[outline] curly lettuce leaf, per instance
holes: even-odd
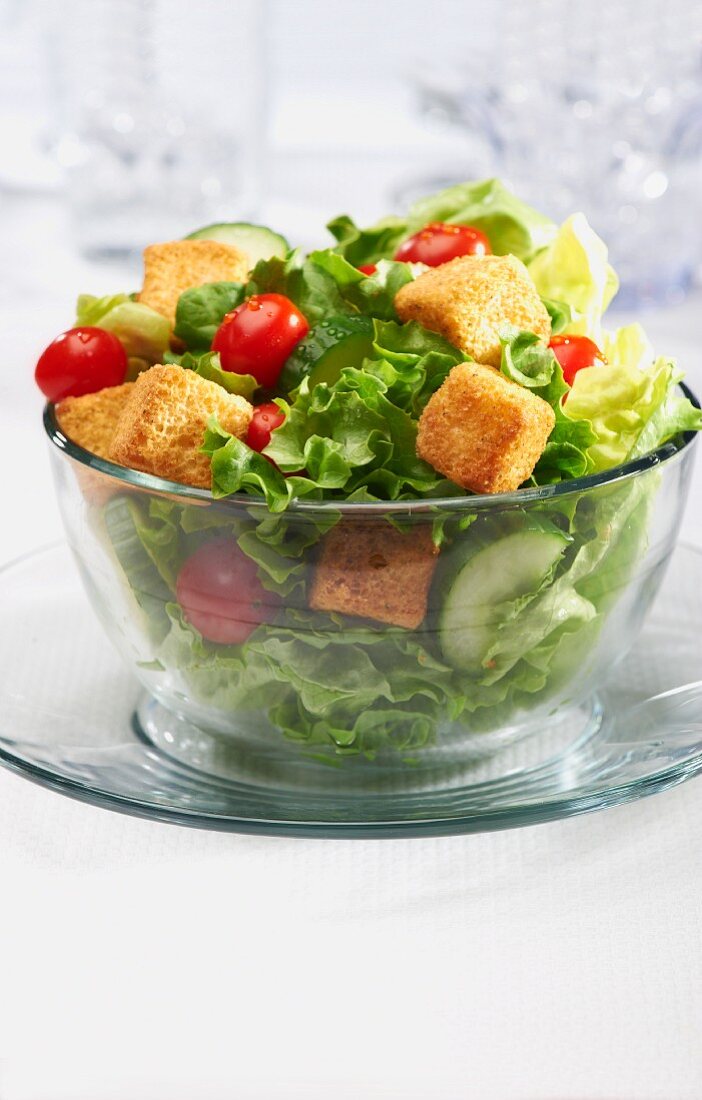
[[[415,321],[401,325],[391,322],[383,322],[375,320],[373,347],[376,358],[365,362],[364,371],[382,380],[387,398],[394,404],[418,417],[431,396],[443,383],[452,367],[467,359],[465,355],[438,334],[428,331]]]
[[[214,337],[226,314],[235,309],[244,299],[244,284],[226,281],[205,284],[187,289],[180,296],[177,303],[174,334],[185,346],[188,351],[197,354],[209,351]]]
[[[285,422],[274,431],[263,456],[255,453],[239,440],[231,437],[212,421],[202,448],[212,459],[213,493],[219,497],[243,490],[263,495],[272,511],[283,511],[294,497],[377,499],[393,500],[461,492],[416,455],[417,422],[412,413],[441,382],[452,365],[463,356],[438,336],[424,332],[418,325],[401,328],[391,322],[374,322],[378,350],[388,358],[365,361],[362,369],[346,367],[333,385],[321,382],[311,388],[305,377],[290,403],[279,398],[278,403],[285,413]]]
[[[343,489],[347,495],[362,488],[380,499],[392,499],[429,494],[441,484],[445,484],[435,470],[416,456],[417,423],[407,412],[391,402],[387,395],[387,384],[379,377],[364,370],[347,368],[334,386],[319,384],[310,391],[304,381],[294,403],[288,408],[285,422],[273,434],[265,453],[285,472],[303,468],[314,483],[324,488],[322,478],[330,468],[339,482],[330,488]]]
[[[547,245],[555,233],[554,223],[514,195],[497,178],[459,184],[414,203],[405,218],[386,218],[370,228],[360,230],[346,214],[334,219],[326,226],[338,242],[337,250],[356,266],[391,257],[402,240],[418,231],[430,222],[440,221],[474,226],[487,234],[494,254],[513,254],[526,261]]]
[[[206,642],[188,625],[176,603],[167,605],[171,627],[159,653],[164,664],[175,664],[194,696],[225,710],[263,712],[283,735],[307,748],[314,747],[334,757],[360,754],[372,758],[380,751],[408,752],[434,742],[439,724],[461,714],[464,704],[463,686],[448,666],[434,656],[420,634],[344,622],[337,617],[283,609],[281,622],[259,626],[243,646],[219,646]]]
[[[566,332],[589,335],[597,344],[601,336],[601,318],[617,291],[619,283],[615,272],[609,264],[607,247],[590,226],[583,214],[577,213],[568,218],[560,227],[552,242],[529,262],[529,272],[541,297],[547,300],[562,303],[570,310],[572,316],[565,327]]]

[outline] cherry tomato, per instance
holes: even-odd
[[[186,620],[207,640],[221,644],[242,644],[259,624],[270,619],[279,606],[279,599],[275,594],[265,590],[258,579],[256,565],[239,547],[231,537],[223,537],[202,545],[185,561],[178,574],[176,584],[176,596]]]
[[[249,447],[258,452],[262,452],[270,441],[272,431],[283,423],[285,415],[279,407],[273,403],[265,403],[254,408],[253,416],[249,424],[245,441]]]
[[[268,293],[253,296],[226,316],[214,337],[212,349],[219,353],[222,368],[233,373],[252,374],[264,388],[273,388],[286,360],[296,345],[309,332],[309,325],[305,317],[287,297],[276,293]]]
[[[587,337],[578,335],[557,335],[552,337],[549,344],[562,368],[565,381],[571,387],[576,374],[579,370],[594,366],[596,360],[605,361],[603,355],[595,343]]]
[[[429,224],[401,244],[395,254],[395,260],[406,262],[420,262],[432,267],[441,265],[459,256],[470,255],[484,256],[491,253],[490,241],[481,231],[472,227],[438,222]]]
[[[98,327],[84,326],[71,329],[58,336],[41,354],[35,369],[35,381],[49,401],[59,401],[69,396],[80,396],[123,383],[127,372],[127,356],[123,346],[114,334]]]
[[[373,275],[377,270],[377,264],[369,264],[359,265],[358,270],[367,276]]]

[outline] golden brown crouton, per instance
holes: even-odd
[[[309,596],[309,605],[312,609],[337,612],[371,619],[407,628],[418,627],[426,615],[428,592],[435,566],[438,548],[433,544],[430,527],[424,525],[403,533],[384,520],[360,524],[341,520],[324,538],[320,558],[316,566]]]
[[[178,299],[185,290],[211,282],[224,281],[245,282],[250,266],[249,257],[234,246],[215,241],[201,240],[180,240],[161,244],[150,245],[144,251],[144,283],[138,300],[165,316],[174,324]]]
[[[530,476],[555,424],[555,413],[547,402],[493,369],[476,363],[462,363],[453,368],[442,385],[430,399],[420,418],[417,441],[417,454],[445,476],[457,484],[478,493],[512,492]]]
[[[551,329],[550,318],[524,264],[514,256],[462,256],[426,272],[414,281],[403,286],[395,297],[395,306],[401,321],[415,320],[428,329],[439,333],[478,362],[498,367],[501,359],[500,329],[507,324],[532,332],[545,341],[549,339]]]
[[[210,488],[211,480],[209,457],[200,451],[208,419],[214,413],[222,428],[241,439],[245,434],[254,409],[242,396],[229,394],[220,386],[178,366],[154,366],[138,377],[120,420],[110,448],[110,457],[113,461],[166,479],[193,486]]]
[[[97,392],[76,397],[67,397],[56,406],[56,417],[62,432],[71,440],[88,451],[104,459],[108,459],[111,444],[119,418],[135,383],[128,382],[118,386],[109,387]]]

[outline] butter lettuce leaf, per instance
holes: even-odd
[[[170,327],[168,319],[148,306],[133,300],[128,294],[119,294],[100,297],[84,294],[77,298],[75,325],[97,326],[111,332],[120,340],[130,361],[130,378],[141,370],[156,363],[162,363],[169,347]]]
[[[588,449],[588,457],[595,471],[605,470],[656,449],[681,432],[702,429],[702,414],[677,388],[682,375],[672,359],[660,357],[644,369],[617,360],[577,372],[567,403],[568,415],[589,419],[597,439]]]
[[[568,218],[560,227],[551,243],[529,262],[529,272],[542,299],[564,303],[571,311],[571,317],[561,330],[575,334],[586,334],[598,344],[601,337],[601,318],[618,289],[618,278],[609,263],[607,247],[590,226],[583,214],[577,213]]]

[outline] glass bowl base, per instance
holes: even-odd
[[[469,734],[454,723],[440,733],[439,743],[403,760],[397,753],[379,754],[370,759],[360,754],[340,758],[307,748],[263,727],[258,730],[252,717],[249,736],[238,732],[236,736],[201,728],[147,694],[132,714],[132,728],[145,744],[173,762],[199,773],[202,778],[247,785],[253,788],[291,794],[302,793],[324,799],[346,795],[375,797],[390,794],[456,790],[501,782],[516,776],[546,783],[547,774],[557,775],[568,755],[581,750],[599,732],[605,716],[597,695],[576,706],[561,708],[550,717],[487,733]]]
[[[528,727],[473,737],[458,744],[438,745],[406,768],[382,759],[345,758],[340,768],[310,757],[296,744],[283,741],[256,747],[256,729],[237,740],[202,731],[147,696],[110,646],[87,602],[68,548],[61,544],[28,556],[0,570],[0,668],[0,761],[14,771],[55,790],[108,809],[175,823],[233,831],[306,836],[412,836],[449,834],[533,824],[622,803],[673,786],[702,770],[702,663],[698,644],[702,619],[702,552],[678,546],[655,604],[637,642],[596,697]]]

